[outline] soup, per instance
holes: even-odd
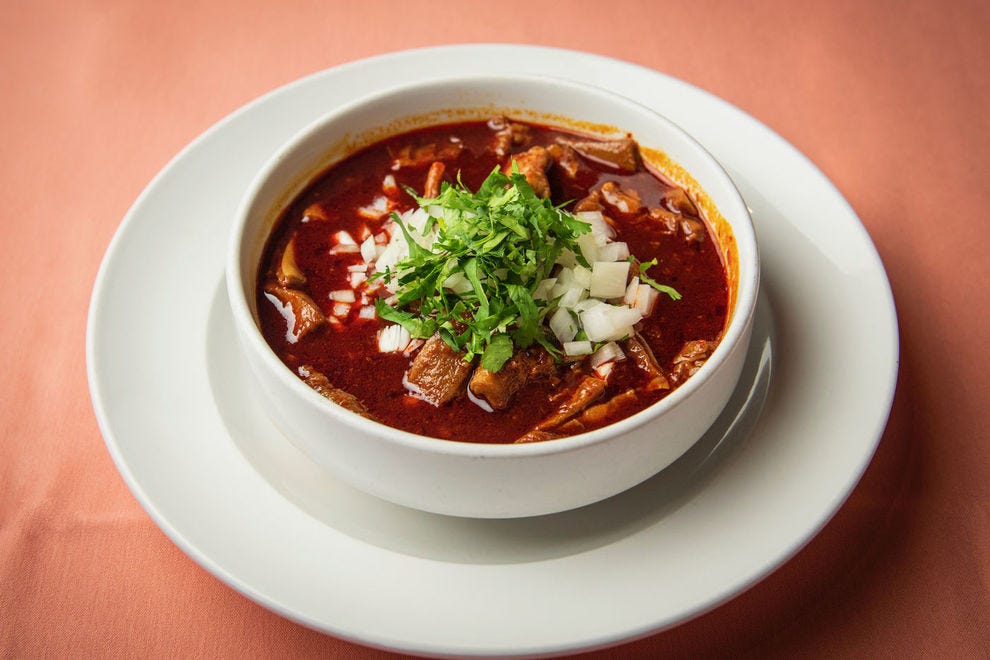
[[[279,358],[306,383],[335,403],[389,426],[436,438],[483,443],[539,442],[592,430],[635,414],[672,392],[700,369],[720,340],[728,315],[728,285],[718,245],[691,196],[644,164],[633,139],[603,140],[538,124],[497,117],[485,122],[467,122],[423,128],[385,139],[354,154],[324,172],[287,206],[269,238],[259,271],[256,296],[262,334]]]

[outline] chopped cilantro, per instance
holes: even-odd
[[[658,291],[666,294],[672,299],[676,301],[681,299],[682,295],[673,288],[669,286],[658,283],[645,273],[651,267],[657,265],[657,259],[655,258],[648,262],[641,262],[639,265],[639,277],[642,282],[652,287]],[[631,256],[629,260],[634,260]]]
[[[536,342],[555,355],[561,355],[561,349],[543,321],[557,302],[533,298],[533,291],[540,282],[550,276],[560,255],[567,249],[585,266],[589,266],[576,242],[580,236],[591,231],[591,225],[536,195],[529,183],[513,164],[513,171],[506,175],[496,166],[474,194],[459,179],[455,186],[444,181],[436,198],[423,198],[407,187],[407,191],[430,216],[426,230],[437,228],[437,235],[430,250],[419,244],[397,214],[392,214],[409,247],[409,256],[377,276],[396,285],[396,307],[376,300],[376,311],[381,318],[401,325],[415,338],[426,338],[436,333],[454,350],[464,354],[466,361],[480,355],[482,368],[498,372],[517,348],[527,348]],[[677,299],[677,292],[646,277],[645,270],[656,261],[640,266],[642,280]],[[458,293],[443,285],[452,277],[469,281],[471,288]]]

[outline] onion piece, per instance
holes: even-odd
[[[626,261],[618,262],[595,261],[593,265],[591,281],[589,288],[591,296],[602,299],[619,298],[623,297],[626,291],[630,263]]]
[[[358,214],[368,219],[377,220],[388,213],[389,209],[389,200],[384,196],[377,196],[372,203],[357,209]]]
[[[619,306],[603,303],[580,313],[580,321],[588,339],[594,342],[616,340],[623,338],[633,333],[633,325],[642,319],[642,314],[638,311],[623,305]]]
[[[455,271],[445,279],[442,285],[443,287],[455,293],[460,294],[469,292],[473,290],[473,288],[470,282],[462,271]]]
[[[591,224],[591,235],[595,236],[599,245],[603,245],[615,236],[615,231],[608,222],[600,211],[586,211],[575,214],[581,221]]]
[[[590,366],[595,369],[601,365],[610,362],[616,362],[625,359],[625,354],[616,342],[611,341],[604,344],[595,351],[589,359]]]
[[[600,247],[603,243],[600,244],[598,239],[593,233],[588,233],[580,236],[575,240],[583,256],[588,263],[593,263],[599,260],[598,252]]]
[[[586,290],[577,287],[564,290],[560,297],[558,303],[558,307],[570,308],[586,298]]]
[[[624,262],[629,258],[630,254],[628,246],[625,242],[612,242],[600,247],[598,253],[599,260],[605,262]]]
[[[641,313],[645,317],[651,315],[660,294],[657,290],[650,286],[645,284],[639,284],[635,303],[632,307]]]
[[[592,278],[592,271],[582,266],[578,265],[572,269],[574,284],[582,289],[590,289]]]
[[[350,233],[344,230],[339,231],[334,233],[332,237],[338,245],[358,245],[354,239]]]
[[[370,264],[374,262],[378,256],[376,243],[374,237],[369,234],[361,244],[360,247],[361,256],[365,262]]]
[[[550,294],[558,280],[558,278],[551,278],[545,279],[538,283],[532,294],[532,298],[535,300],[546,300],[549,298]]]
[[[380,352],[399,352],[405,349],[409,343],[411,338],[408,332],[403,326],[396,324],[390,324],[381,329],[378,335],[378,346]]]
[[[588,355],[592,353],[593,346],[591,342],[586,340],[580,341],[563,342],[563,348],[565,355],[572,356]]]
[[[351,272],[348,278],[350,285],[355,289],[357,288],[366,282],[368,277],[365,272]]]
[[[569,310],[563,307],[559,307],[551,316],[549,322],[550,329],[562,344],[572,341],[576,335],[578,330],[578,326],[573,316]]]

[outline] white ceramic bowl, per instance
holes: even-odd
[[[357,488],[396,503],[433,512],[462,516],[500,518],[547,514],[586,505],[628,489],[664,469],[696,442],[724,408],[739,378],[748,346],[759,283],[759,258],[748,209],[728,176],[710,154],[679,128],[649,109],[604,90],[563,80],[528,76],[490,76],[424,81],[361,99],[328,115],[298,134],[266,164],[246,193],[235,220],[227,265],[227,286],[234,322],[262,406],[284,434],[313,460]],[[441,440],[408,433],[371,421],[335,405],[312,390],[282,363],[259,332],[255,302],[256,275],[266,238],[286,205],[321,172],[357,149],[388,136],[431,124],[487,118],[498,113],[607,137],[629,132],[639,143],[645,160],[691,191],[717,234],[730,278],[730,318],[719,346],[701,369],[674,392],[642,412],[601,429],[570,437],[529,444],[490,445]]]

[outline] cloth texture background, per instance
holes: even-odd
[[[84,342],[88,301],[100,261],[123,215],[157,171],[188,142],[232,111],[269,90],[324,68],[391,51],[451,43],[493,42],[539,44],[581,50],[633,62],[685,80],[731,102],[777,131],[823,170],[862,219],[885,263],[898,307],[902,359],[893,410],[877,454],[850,498],[823,531],[778,571],[715,610],[670,630],[586,657],[974,658],[990,656],[990,393],[988,261],[990,190],[990,4],[981,1],[681,2],[634,0],[555,2],[312,2],[136,2],[3,2],[0,26],[1,159],[0,164],[0,356],[0,655],[10,657],[396,657],[312,631],[282,618],[226,587],[180,551],[143,511],[116,471],[98,430],[87,387]]]

